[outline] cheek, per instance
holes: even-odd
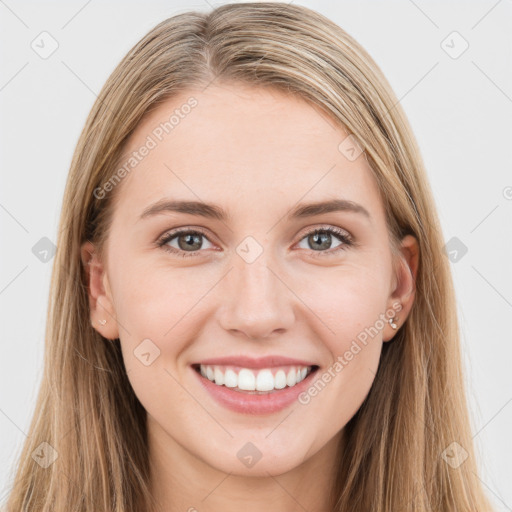
[[[326,410],[330,411],[331,422],[327,428],[332,434],[348,422],[357,411],[367,395],[375,378],[382,348],[382,331],[385,325],[384,315],[386,310],[388,275],[384,267],[361,266],[342,267],[324,278],[320,272],[308,280],[308,297],[303,301],[309,305],[321,322],[317,335],[329,352],[331,359],[326,368],[322,369],[314,386],[307,390],[299,402],[307,408],[313,417],[322,417]]]
[[[302,284],[296,287],[297,293],[316,316],[319,323],[323,325],[321,329],[323,342],[327,344],[333,354],[339,354],[345,351],[350,344],[351,340],[370,327],[375,326],[381,331],[383,327],[382,322],[379,318],[386,311],[387,295],[387,274],[381,269],[369,270],[369,267],[352,265],[333,269],[329,272],[319,271],[311,273],[307,280],[302,279]]]
[[[214,284],[214,279],[193,267],[175,270],[168,268],[162,268],[162,264],[145,262],[145,265],[135,265],[131,267],[120,268],[116,274],[115,307],[119,322],[126,326],[128,331],[138,336],[153,337],[157,340],[163,341],[168,338],[177,330],[183,329],[182,325],[188,325],[194,317],[195,305],[200,299]]]
[[[161,264],[146,262],[144,266],[133,262],[119,267],[116,271],[115,305],[119,326],[122,352],[125,365],[132,388],[145,409],[155,417],[161,417],[164,421],[170,410],[179,411],[181,407],[190,406],[190,397],[178,382],[183,380],[183,369],[178,363],[180,356],[197,336],[196,330],[199,326],[196,315],[201,309],[194,306],[211,285],[195,276],[192,270],[187,274],[186,270],[174,271],[169,268],[163,268]],[[163,400],[161,396],[172,397],[172,401]]]

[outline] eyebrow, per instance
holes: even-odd
[[[343,199],[333,199],[331,200],[299,205],[290,212],[287,217],[288,219],[297,218],[303,218],[328,213],[339,211],[344,211],[361,214],[371,220],[371,216],[367,209],[361,205],[352,201]]]
[[[216,205],[200,201],[192,201],[170,200],[163,199],[155,203],[144,210],[140,217],[142,219],[156,215],[168,211],[182,213],[210,218],[222,221],[226,221],[230,219],[230,215],[220,207]],[[285,216],[288,220],[304,218],[339,211],[351,212],[361,214],[371,220],[371,216],[367,209],[361,205],[352,201],[343,199],[334,199],[330,200],[298,205]]]

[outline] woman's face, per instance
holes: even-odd
[[[412,304],[416,251],[412,236],[403,241],[401,274],[394,273],[383,204],[366,158],[340,128],[318,109],[296,97],[240,85],[209,86],[204,92],[194,89],[160,105],[145,118],[129,140],[124,161],[128,170],[120,183],[104,262],[92,261],[91,304],[94,324],[105,338],[119,338],[128,375],[136,395],[148,413],[149,438],[161,457],[179,455],[228,473],[257,476],[287,472],[320,453],[331,454],[343,428],[360,407],[374,381],[383,342],[391,339],[396,332],[386,320],[396,313],[400,328]],[[336,208],[317,206],[334,200],[341,201]],[[83,254],[94,248],[86,243]]]

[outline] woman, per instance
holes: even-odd
[[[337,25],[305,7],[275,3],[226,4],[208,14],[186,13],[167,19],[150,31],[125,57],[107,81],[92,110],[75,151],[65,193],[50,296],[45,372],[35,412],[6,510],[64,511],[252,510],[365,511],[491,511],[478,478],[463,381],[454,294],[439,222],[419,151],[405,117],[384,76],[363,48]]]

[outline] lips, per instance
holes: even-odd
[[[282,389],[286,387],[293,387],[306,378],[316,367],[294,366],[284,366],[269,368],[256,369],[242,368],[231,366],[215,366],[200,365],[199,368],[194,367],[202,376],[213,382],[217,385],[231,388],[237,391],[245,391],[252,392],[256,391],[263,392]]]
[[[252,368],[256,369],[265,368],[270,368],[280,366],[301,366],[305,367],[318,365],[314,362],[305,360],[296,359],[284,356],[272,355],[259,358],[253,358],[246,356],[240,356],[211,358],[195,362],[193,365],[218,366],[233,366],[243,368]]]
[[[203,387],[219,404],[236,412],[248,414],[263,414],[276,412],[293,404],[300,393],[310,385],[319,366],[309,360],[302,360],[281,356],[268,356],[260,358],[252,358],[244,356],[205,359],[191,365],[192,369]]]

